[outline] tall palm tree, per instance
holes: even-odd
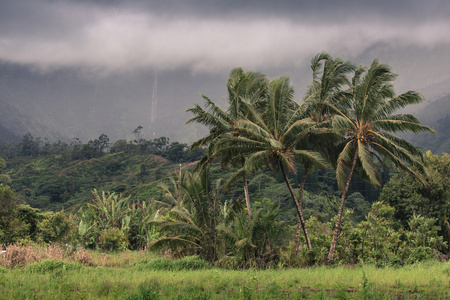
[[[308,117],[314,122],[315,126],[309,130],[308,134],[297,140],[297,147],[303,149],[307,149],[319,152],[330,161],[332,159],[329,154],[333,152],[326,150],[336,139],[336,135],[331,129],[331,121],[330,117],[333,113],[328,106],[322,104],[325,103],[331,104],[339,106],[342,99],[344,99],[348,92],[347,90],[351,83],[348,78],[349,72],[353,71],[354,67],[352,63],[348,61],[344,61],[340,58],[333,59],[328,53],[322,52],[313,57],[311,61],[312,77],[312,82],[308,85],[306,94],[303,103],[304,116],[299,116],[304,118]],[[298,197],[299,206],[302,206],[304,188],[308,174],[313,171],[316,166],[308,157],[300,156],[299,161],[303,168],[303,172],[300,181]],[[295,253],[298,249],[300,233],[300,227],[297,230]]]
[[[247,113],[246,117],[237,121],[236,128],[237,135],[227,134],[220,140],[219,145],[222,149],[236,152],[247,157],[242,171],[251,172],[266,165],[275,173],[281,171],[296,207],[300,223],[304,233],[308,249],[311,249],[311,243],[303,216],[302,209],[294,192],[288,176],[288,172],[296,173],[295,163],[298,157],[303,157],[318,165],[325,165],[322,157],[315,151],[295,149],[296,141],[305,136],[314,124],[309,118],[302,119],[298,117],[302,111],[297,103],[293,99],[294,91],[288,77],[282,77],[272,80],[268,85],[267,95],[253,101],[242,101]]]
[[[408,91],[396,97],[392,83],[396,76],[388,65],[380,63],[375,59],[368,70],[362,66],[356,70],[352,82],[352,90],[351,95],[348,99],[348,111],[333,105],[328,105],[336,114],[333,118],[333,126],[341,135],[343,139],[336,165],[336,175],[342,195],[328,258],[329,262],[333,261],[338,237],[340,232],[340,226],[345,200],[352,177],[356,172],[375,186],[381,186],[380,177],[375,165],[376,160],[384,165],[390,163],[411,173],[421,179],[420,175],[413,170],[410,166],[423,170],[421,150],[393,133],[409,131],[415,133],[434,130],[421,124],[415,116],[408,114],[392,114],[397,110],[408,105],[423,102],[424,98],[418,93],[414,91]]]
[[[224,151],[216,146],[217,142],[223,134],[230,132],[236,134],[235,129],[236,124],[239,119],[247,113],[242,109],[246,107],[242,105],[242,99],[252,99],[260,97],[265,91],[266,83],[266,76],[256,72],[249,72],[245,73],[241,68],[235,68],[230,73],[229,79],[227,80],[228,100],[228,110],[221,109],[217,104],[204,95],[202,95],[205,102],[205,109],[196,104],[186,112],[191,112],[194,116],[187,121],[186,124],[193,123],[199,123],[208,126],[210,130],[208,135],[200,139],[192,144],[191,149],[201,147],[207,145],[207,154],[202,158],[198,164],[198,168],[203,168],[217,158],[220,158],[224,167],[232,161],[242,166],[246,158],[230,151]],[[252,216],[246,171],[239,174],[242,178],[244,186],[244,195],[247,207],[248,217]]]

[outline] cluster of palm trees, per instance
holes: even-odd
[[[275,173],[282,173],[296,208],[298,224],[296,242],[297,250],[302,229],[308,250],[312,247],[302,211],[302,196],[307,174],[317,167],[333,167],[342,196],[328,257],[333,262],[346,195],[353,175],[357,175],[376,186],[381,184],[376,164],[399,167],[419,177],[417,170],[423,170],[421,150],[394,134],[398,132],[412,132],[433,131],[429,127],[422,125],[416,117],[410,114],[394,114],[396,110],[425,100],[418,92],[410,91],[396,96],[392,82],[396,77],[389,66],[375,59],[369,68],[363,66],[355,67],[352,62],[332,57],[326,53],[320,53],[311,60],[312,80],[302,101],[298,103],[294,98],[294,87],[287,76],[269,80],[263,73],[245,72],[240,68],[233,69],[227,82],[228,96],[228,109],[223,109],[203,94],[204,108],[197,104],[187,110],[194,115],[186,123],[199,123],[209,127],[209,133],[194,143],[191,148],[206,147],[207,153],[198,164],[200,171],[217,159],[225,167],[231,165],[238,169],[227,181],[228,186],[242,180],[248,217],[252,217],[252,211],[246,177],[262,168],[268,168]],[[287,174],[296,172],[298,164],[304,167],[297,196]]]

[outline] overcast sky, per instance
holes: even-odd
[[[74,67],[102,73],[151,69],[168,70],[184,69],[193,72],[228,72],[232,67],[241,66],[247,69],[263,70],[273,68],[291,67],[310,59],[317,52],[325,50],[332,53],[345,53],[350,57],[356,56],[375,43],[384,42],[394,45],[420,45],[431,47],[441,43],[450,45],[450,1],[396,0],[359,1],[317,0],[306,1],[270,0],[258,1],[181,0],[141,1],[81,0],[76,1],[38,0],[0,0],[0,60],[33,66],[45,70],[66,67]]]

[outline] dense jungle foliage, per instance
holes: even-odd
[[[414,90],[395,96],[392,83],[396,76],[388,66],[375,60],[369,69],[320,52],[311,62],[313,79],[301,103],[294,100],[294,91],[289,78],[282,77],[269,80],[264,74],[233,69],[227,82],[229,108],[223,109],[204,95],[204,107],[197,104],[188,110],[193,116],[187,123],[199,123],[208,127],[209,134],[189,146],[162,137],[147,141],[141,134],[142,127],[136,127],[133,141],[119,140],[111,144],[106,134],[86,143],[76,139],[71,143],[44,141],[27,133],[19,144],[1,144],[0,149],[3,164],[0,190],[0,244],[61,244],[105,251],[148,249],[176,257],[196,256],[217,266],[230,269],[302,266],[330,263],[373,263],[379,266],[409,264],[429,259],[447,259],[449,254],[450,228],[449,218],[450,202],[448,174],[450,170],[450,155],[423,154],[420,149],[394,134],[398,132],[433,132],[411,114],[393,114],[398,109],[424,100]]]

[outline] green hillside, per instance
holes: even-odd
[[[85,160],[76,160],[65,163],[61,155],[55,155],[33,158],[23,158],[9,161],[7,173],[12,179],[11,187],[15,190],[33,207],[56,211],[63,208],[67,209],[87,201],[92,196],[91,191],[95,189],[131,193],[136,186],[148,182],[152,182],[144,194],[138,191],[136,197],[140,199],[152,196],[153,187],[160,179],[165,177],[176,169],[176,165],[159,156],[150,154],[140,154],[130,155],[123,152],[107,154],[101,157]]]
[[[182,169],[191,168],[204,152],[200,150],[190,152],[185,144],[170,142],[163,137],[148,141],[141,138],[139,143],[120,140],[113,143],[106,152],[94,151],[99,139],[83,144],[81,142],[68,144],[61,142],[51,144],[39,145],[41,139],[30,136],[23,136],[21,144],[0,144],[0,152],[7,162],[1,174],[7,174],[11,179],[10,186],[24,202],[36,208],[53,211],[66,210],[76,210],[93,197],[92,193],[93,189],[115,192],[131,197],[131,201],[143,201],[152,199],[164,202],[163,194],[157,186],[172,176],[178,176],[178,171],[181,163]],[[306,182],[304,200],[306,217],[313,216],[325,222],[335,214],[338,191],[333,169],[324,170],[320,169],[310,174]],[[249,178],[249,189],[255,208],[266,206],[273,202],[278,202],[283,207],[290,210],[294,208],[281,173],[276,176],[267,168]],[[378,199],[380,191],[372,187],[366,182],[356,178],[350,188],[353,198],[349,205],[355,208],[359,218],[363,218],[370,204]],[[223,201],[243,204],[243,189],[238,181],[223,197]],[[212,181],[228,179],[235,170],[231,169],[223,170],[218,163],[212,166],[210,173]],[[290,174],[294,188],[298,188],[303,170],[299,167],[299,175]],[[285,214],[289,219],[296,214]],[[384,181],[390,177],[386,171]]]

